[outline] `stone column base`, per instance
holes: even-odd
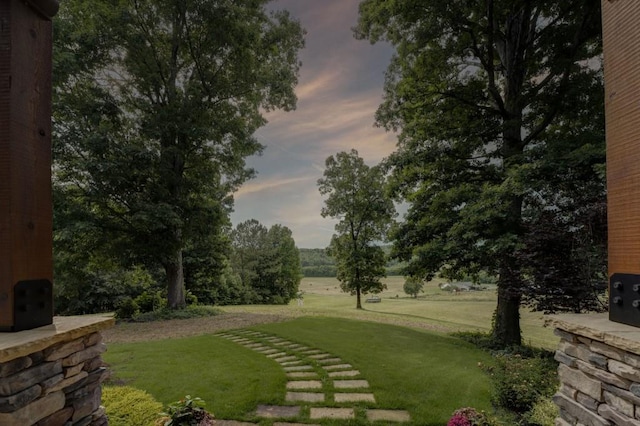
[[[15,333],[0,333],[0,426],[58,426],[62,425],[85,426],[89,425],[100,426],[108,425],[108,421],[101,403],[101,383],[109,374],[103,363],[100,354],[106,350],[100,331],[113,325],[114,318],[99,316],[82,316],[78,317],[55,317],[52,325]]]
[[[633,426],[640,426],[640,328],[609,321],[607,313],[602,314],[573,314],[550,316],[555,328],[555,334],[561,338],[555,358],[560,364],[558,371],[561,387],[553,399],[560,410],[560,416],[556,421],[557,426],[581,425],[604,426],[618,425]]]

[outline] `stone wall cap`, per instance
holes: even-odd
[[[73,340],[98,331],[111,327],[115,324],[115,320],[112,316],[104,315],[88,315],[82,316],[53,317],[53,324],[29,330],[18,332],[0,332],[0,363],[4,363],[20,357],[25,356],[44,349],[60,342]]]
[[[589,338],[632,353],[640,355],[640,328],[620,323],[614,322],[609,320],[608,313],[597,313],[593,314],[561,314],[547,316],[553,326],[558,329],[577,335]]]

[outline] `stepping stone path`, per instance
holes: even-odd
[[[389,410],[376,407],[376,398],[369,388],[369,383],[357,369],[334,354],[328,353],[320,349],[307,346],[276,336],[256,331],[241,329],[217,334],[217,336],[234,342],[269,358],[280,365],[288,378],[285,398],[288,405],[278,406],[260,405],[254,415],[259,418],[277,420],[271,426],[322,426],[314,422],[357,419],[361,422],[387,422],[384,424],[400,424],[412,421],[409,414],[406,410]],[[223,420],[216,420],[216,425],[229,426],[245,426],[258,424]]]

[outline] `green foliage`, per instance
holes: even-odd
[[[162,291],[144,291],[133,300],[138,306],[141,312],[151,312],[166,307],[166,297],[163,297]]]
[[[159,413],[162,411],[163,407],[161,403],[157,401],[149,394],[146,391],[127,386],[104,386],[102,390],[102,403],[104,406],[111,426],[129,426],[133,425],[142,426],[154,426]]]
[[[537,400],[530,411],[523,416],[523,426],[555,426],[555,420],[559,415],[559,408],[550,397],[544,397]]]
[[[185,281],[199,290],[211,284],[204,278],[221,264],[220,248],[226,244],[223,229],[228,226],[233,192],[254,173],[246,167],[245,158],[263,149],[252,134],[266,123],[262,113],[275,109],[292,110],[297,102],[294,90],[300,65],[296,53],[304,45],[302,27],[285,12],[267,10],[267,0],[214,1],[150,0],[114,2],[110,0],[69,0],[61,3],[54,33],[54,183],[60,209],[55,218],[55,234],[74,234],[80,227],[89,231],[83,245],[62,245],[72,255],[84,249],[89,256],[77,265],[82,271],[87,261],[109,261],[124,271],[137,264],[151,271],[162,270],[160,281],[166,285],[169,308],[184,307]]]
[[[455,411],[446,426],[493,426],[496,424],[487,414],[482,411],[479,412],[471,407],[464,407],[466,408],[461,408]]]
[[[240,278],[242,287],[246,288],[247,303],[286,304],[296,296],[302,276],[301,272],[299,252],[295,245],[291,231],[286,227],[279,225],[275,225],[268,229],[256,220],[249,220],[237,225],[231,234],[233,252],[231,262],[234,271]]]
[[[594,0],[540,1],[444,2],[436,0],[365,0],[361,2],[356,37],[374,42],[385,40],[397,49],[387,72],[384,99],[376,114],[378,124],[398,133],[398,149],[384,162],[390,174],[390,190],[394,197],[410,204],[404,222],[393,231],[394,255],[407,263],[407,274],[429,279],[442,270],[448,275],[472,275],[482,270],[498,278],[498,299],[494,335],[503,346],[521,342],[518,308],[529,288],[532,296],[563,294],[563,286],[579,288],[601,279],[602,244],[587,257],[583,250],[601,239],[601,224],[604,178],[598,173],[604,163],[603,83],[601,61],[600,1]],[[560,259],[576,259],[575,266],[582,266],[579,282],[555,271]],[[557,242],[572,234],[568,244],[548,253],[542,240],[534,244],[536,234]],[[539,220],[545,212],[560,220],[543,233],[537,233],[547,221]],[[560,307],[580,291],[571,290]],[[570,250],[578,242],[582,249]]]
[[[470,343],[479,348],[488,351],[496,350],[500,349],[499,345],[493,338],[491,334],[473,331],[474,332],[460,332],[452,333],[452,335]]]
[[[559,385],[557,375],[557,364],[551,356],[542,356],[528,357],[517,354],[500,354],[495,357],[496,362],[494,366],[488,367],[488,371],[494,384],[494,391],[493,400],[496,406],[521,414],[525,413],[531,410],[540,398],[549,398],[555,393]]]
[[[206,426],[213,425],[213,415],[207,412],[204,407],[206,406],[205,401],[198,397],[191,398],[190,394],[181,399],[168,405],[165,412],[160,414],[164,417],[168,417],[164,423],[164,426]]]
[[[341,152],[326,159],[323,177],[317,181],[320,193],[327,196],[321,212],[322,216],[335,218],[340,220],[335,227],[337,234],[333,235],[328,252],[337,262],[337,277],[341,284],[342,291],[357,295],[356,308],[361,309],[361,294],[381,292],[385,287],[380,279],[385,276],[385,251],[377,244],[387,239],[387,233],[396,214],[393,202],[384,193],[385,177],[381,167],[368,167],[355,149],[348,152]]]
[[[337,273],[335,262],[327,253],[325,249],[303,249],[299,249],[301,265],[301,270],[304,277],[335,277]]]
[[[129,320],[137,316],[140,312],[140,307],[131,297],[127,297],[122,299],[117,307],[115,315],[117,319],[124,320]]]
[[[176,319],[185,319],[212,316],[220,315],[220,310],[211,306],[189,305],[184,309],[176,310],[165,307],[154,311],[140,313],[131,317],[131,320],[135,322],[149,322]]]
[[[460,332],[453,335],[473,344],[477,347],[492,353],[494,357],[494,362],[483,367],[489,375],[493,383],[493,391],[492,400],[495,406],[506,411],[515,413],[522,421],[524,425],[544,425],[553,424],[554,414],[557,410],[548,405],[553,405],[550,399],[557,390],[559,384],[557,374],[558,363],[553,359],[554,352],[523,346],[514,346],[505,350],[501,344],[490,334],[475,332]],[[551,417],[551,423],[547,422]]]
[[[403,286],[403,289],[405,293],[414,297],[417,298],[418,294],[423,291],[424,281],[419,278],[413,277],[407,277]]]

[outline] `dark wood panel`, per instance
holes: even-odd
[[[0,151],[0,262],[0,327],[4,328],[13,321],[13,286],[20,281],[39,280],[52,280],[52,202],[51,179],[51,58],[52,28],[51,21],[20,0],[3,0],[0,9],[1,30],[0,50],[0,61],[3,65],[0,69]]]

